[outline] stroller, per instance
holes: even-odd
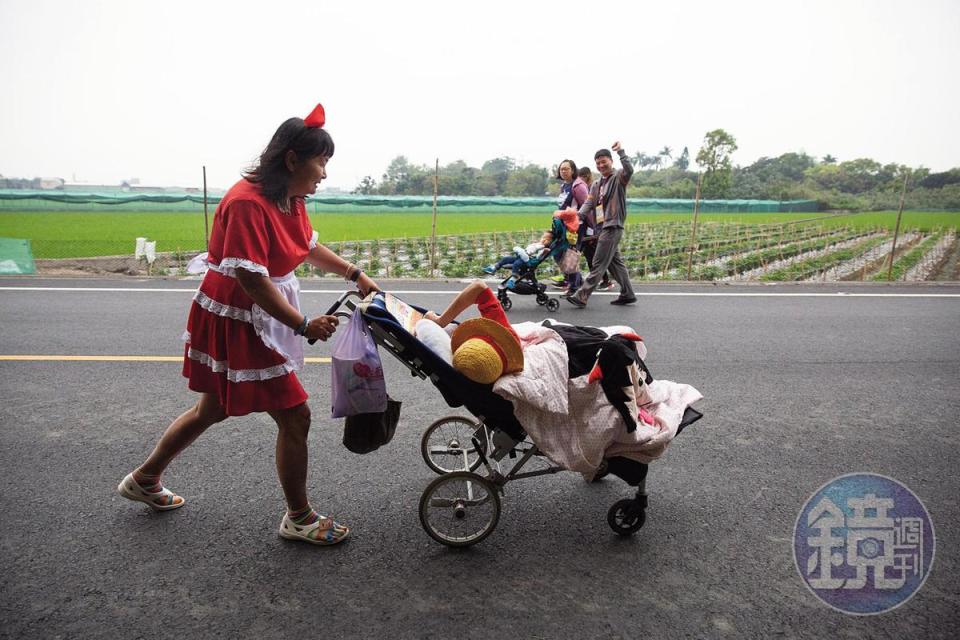
[[[517,271],[501,281],[497,289],[497,297],[506,312],[512,308],[512,301],[509,297],[509,293],[520,295],[536,295],[535,299],[538,305],[545,306],[548,311],[553,312],[558,311],[560,304],[559,299],[555,297],[549,297],[546,293],[546,284],[538,280],[536,272],[539,266],[549,259],[558,259],[570,246],[563,222],[558,218],[554,218],[551,226],[552,242],[540,254],[519,267]],[[507,283],[511,278],[515,279],[512,287],[508,290]]]
[[[469,380],[411,334],[405,327],[412,327],[424,309],[398,302],[407,315],[413,310],[414,317],[391,314],[389,305],[373,304],[374,296],[398,300],[389,294],[372,294],[365,299],[358,291],[346,291],[326,313],[348,318],[357,307],[375,341],[410,369],[413,376],[430,380],[451,408],[463,407],[474,416],[450,416],[438,419],[427,428],[421,439],[421,456],[428,467],[439,475],[424,490],[419,501],[419,519],[426,533],[437,542],[453,547],[466,547],[480,542],[494,531],[501,515],[501,498],[506,484],[515,480],[559,472],[565,469],[548,462],[548,467],[525,472],[520,470],[536,456],[543,456],[514,415],[512,403],[492,391],[492,385],[483,385]],[[645,485],[649,465],[623,457],[613,457],[606,460],[596,479],[610,473],[619,477],[636,490],[635,496],[617,501],[610,507],[607,518],[609,526],[620,536],[630,536],[645,525],[647,498]],[[677,433],[703,416],[700,412],[687,407]],[[508,470],[501,470],[501,462],[507,465],[507,459],[514,461]]]

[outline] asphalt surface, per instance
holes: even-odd
[[[633,492],[615,477],[590,485],[571,472],[508,484],[499,525],[490,538],[467,550],[446,549],[423,533],[416,513],[421,491],[434,476],[419,457],[419,437],[430,421],[452,413],[436,390],[384,354],[390,394],[404,401],[400,427],[391,445],[363,457],[342,448],[340,422],[328,419],[329,364],[309,364],[302,377],[314,410],[309,485],[314,504],[355,528],[349,543],[328,549],[283,541],[276,534],[284,504],[273,466],[274,427],[266,415],[232,419],[211,429],[171,466],[164,481],[188,500],[185,508],[158,515],[117,495],[115,485],[145,456],[169,421],[193,402],[175,363],[0,362],[0,637],[39,638],[283,637],[564,638],[711,637],[954,638],[960,635],[958,416],[960,412],[960,284],[937,286],[725,286],[643,285],[637,306],[617,309],[597,295],[582,312],[565,303],[553,317],[584,325],[631,324],[646,338],[653,375],[697,386],[705,418],[684,432],[650,469],[648,523],[632,538],[620,539],[606,525],[607,508]],[[936,559],[928,581],[912,600],[888,614],[855,618],[826,608],[806,589],[794,566],[791,547],[794,520],[807,497],[829,479],[857,470],[884,474],[905,483],[923,500],[936,525]],[[83,279],[0,278],[0,355],[176,355],[194,282]],[[383,283],[413,302],[442,309],[460,283]],[[318,313],[334,299],[343,282],[304,283],[305,309]],[[547,312],[521,296],[509,314],[514,321],[541,319]],[[329,355],[329,345],[320,345],[307,355]]]

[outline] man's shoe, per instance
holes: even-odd
[[[619,297],[609,303],[612,305],[620,306],[633,304],[637,302],[637,298],[635,297],[623,298],[625,297]]]
[[[582,309],[586,307],[586,303],[580,300],[574,295],[569,294],[562,297],[565,299],[576,307]]]
[[[605,281],[607,282],[602,282],[597,286],[595,290],[600,291],[606,291],[611,289],[614,287],[614,283],[611,281]]]

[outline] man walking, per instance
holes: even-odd
[[[626,267],[620,255],[619,244],[622,237],[627,213],[625,191],[633,172],[633,167],[618,141],[612,145],[612,150],[618,153],[622,169],[614,171],[611,151],[603,148],[595,154],[596,167],[601,176],[592,186],[589,195],[579,211],[581,222],[593,211],[597,224],[598,238],[590,272],[579,289],[574,293],[564,297],[577,308],[584,308],[590,295],[608,269],[620,288],[620,296],[610,303],[616,305],[628,305],[636,302]]]

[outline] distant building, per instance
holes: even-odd
[[[142,184],[139,178],[132,178],[125,180],[118,184],[100,184],[74,180],[67,180],[57,177],[31,178],[17,178],[0,175],[0,189],[54,190],[75,193],[122,194],[203,194],[203,187],[186,187]],[[225,193],[224,189],[210,187],[207,193],[211,195],[221,195]]]
[[[68,192],[91,193],[112,193],[122,191],[121,185],[106,185],[83,182],[65,181],[60,189]]]
[[[182,189],[175,187],[168,187],[156,185],[149,185],[141,184],[139,179],[130,179],[132,180],[122,182],[120,186],[120,190],[132,193],[155,193],[178,192],[182,192]]]

